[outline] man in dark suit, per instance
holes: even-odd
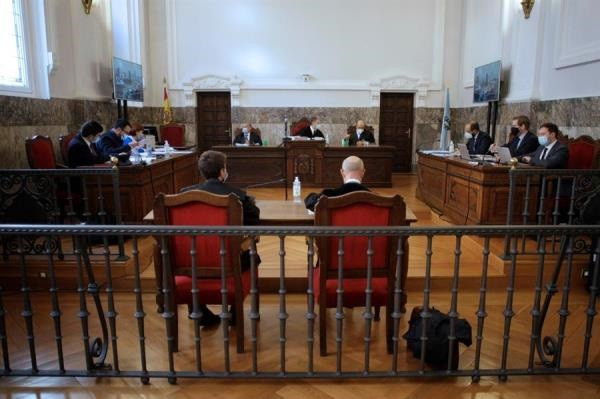
[[[479,126],[478,122],[472,121],[465,125],[465,131],[464,135],[466,142],[467,147],[469,154],[478,155],[483,155],[487,153],[492,143],[490,136],[486,132],[481,132]]]
[[[520,157],[531,153],[535,151],[539,145],[536,134],[529,132],[530,124],[530,119],[526,116],[522,115],[515,117],[512,121],[511,134],[514,138],[502,146],[504,147],[508,147],[512,157]],[[490,148],[490,152],[497,152],[493,143]]]
[[[244,125],[241,132],[234,139],[234,145],[237,144],[253,145],[262,146],[262,140],[260,136],[255,132],[253,127],[249,124]]]
[[[315,116],[313,116],[310,121],[310,125],[301,130],[299,133],[300,136],[307,137],[312,139],[316,137],[319,137],[324,139],[325,137],[320,128],[319,122],[320,122],[319,118]]]
[[[365,172],[363,161],[359,157],[353,156],[348,156],[343,162],[340,172],[344,182],[344,184],[337,188],[324,190],[320,193],[310,193],[304,200],[306,208],[313,211],[321,196],[334,197],[356,191],[368,191],[370,190],[361,183]]]
[[[123,141],[124,136],[128,134],[131,130],[131,126],[128,120],[124,119],[118,119],[113,128],[102,135],[98,141],[97,148],[102,154],[109,157],[112,156],[116,156],[122,154],[126,154],[130,153],[131,149],[136,147],[139,145],[135,140],[128,144]]]
[[[360,120],[356,122],[356,127],[355,131],[349,133],[347,137],[350,146],[363,145],[366,143],[369,144],[375,144],[375,139],[373,133],[365,129],[365,125],[364,121]]]
[[[82,166],[89,166],[106,162],[109,158],[98,151],[96,147],[95,141],[97,137],[103,130],[102,126],[97,121],[89,121],[83,124],[79,132],[71,141],[68,148],[68,167],[75,168]]]
[[[209,150],[202,153],[198,161],[198,165],[201,175],[205,178],[205,182],[183,188],[181,192],[193,190],[201,190],[220,195],[227,195],[233,192],[240,200],[243,207],[243,221],[244,225],[255,225],[259,224],[260,211],[255,202],[254,197],[249,196],[245,191],[224,183],[228,177],[226,166],[226,155],[221,152]],[[206,326],[217,325],[220,321],[220,317],[214,314],[203,304],[201,305],[202,317],[199,324]],[[242,270],[246,270],[250,268],[250,257],[249,250],[245,250],[240,254],[240,259]],[[260,258],[257,253],[256,260],[256,264],[260,264]],[[230,320],[236,320],[231,310],[232,315]]]
[[[546,123],[541,125],[538,131],[538,137],[539,146],[535,151],[522,157],[521,156],[521,161],[532,165],[539,166],[549,169],[562,169],[567,167],[568,159],[569,155],[567,146],[558,141],[558,137],[560,133],[558,126],[552,123]]]

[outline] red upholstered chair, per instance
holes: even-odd
[[[69,145],[71,141],[77,134],[77,132],[74,132],[67,135],[63,135],[59,136],[59,145],[63,162],[67,165],[69,164],[68,159],[68,151]]]
[[[304,117],[299,120],[295,122],[293,122],[291,126],[290,131],[291,136],[295,136],[299,135],[300,132],[307,127],[310,126],[310,121],[308,118]]]
[[[597,158],[599,149],[598,142],[588,135],[583,135],[573,140],[569,140],[568,145],[569,152],[568,169],[593,169],[597,167]]]
[[[53,145],[50,137],[37,135],[32,138],[27,138],[25,142],[27,156],[29,165],[31,169],[49,169],[64,168],[65,166],[57,163]]]
[[[398,195],[391,197],[382,197],[370,192],[362,191],[329,198],[323,196],[317,204],[315,210],[315,224],[321,226],[400,226],[406,224],[405,216],[406,208],[403,199]],[[386,306],[386,345],[389,354],[392,349],[393,322],[391,316],[393,311],[395,274],[398,239],[393,237],[373,237],[372,278],[372,305],[376,307]],[[327,354],[326,322],[326,309],[337,306],[338,272],[338,251],[339,239],[335,237],[317,237],[318,265],[314,270],[314,290],[319,308],[320,348],[321,357]],[[345,236],[343,244],[344,249],[343,268],[343,307],[365,306],[366,297],[368,237],[362,236]],[[401,286],[404,293],[407,270],[408,248],[406,239],[403,244],[404,250],[402,261]],[[400,309],[405,312],[406,295],[402,295]]]
[[[162,142],[169,141],[169,145],[172,147],[183,147],[185,144],[185,125],[181,124],[174,124],[162,125],[160,127],[160,136]]]
[[[155,225],[189,225],[202,226],[243,225],[242,206],[237,196],[233,194],[226,196],[217,195],[198,190],[172,195],[159,194],[154,201]],[[178,330],[177,305],[186,304],[191,308],[193,298],[191,292],[192,286],[191,269],[193,265],[190,253],[192,239],[188,236],[169,236],[167,242],[167,248],[159,248],[158,243],[155,247],[154,260],[157,288],[157,302],[160,309],[164,307],[163,284],[163,261],[160,249],[167,250],[168,263],[166,267],[169,285],[173,293],[172,299],[169,303],[170,310],[175,312],[171,327],[175,338],[174,349],[178,351]],[[198,280],[199,304],[222,304],[220,240],[219,236],[196,236],[196,267]],[[225,238],[226,259],[227,302],[235,311],[235,324],[238,354],[244,352],[244,333],[243,302],[249,291],[250,285],[250,270],[241,273],[240,258],[240,245],[243,237],[235,236]]]

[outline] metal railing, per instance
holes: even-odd
[[[119,170],[115,168],[82,168],[80,169],[8,169],[0,170],[0,223],[49,224],[75,224],[79,223],[92,224],[122,224],[122,212],[119,185]],[[66,253],[62,238],[54,237],[49,243],[46,238],[33,234],[22,238],[21,250],[35,254],[46,254],[49,245],[61,261],[67,256],[74,257],[74,251]],[[17,244],[13,237],[6,237],[2,241],[4,260],[17,251]],[[123,236],[117,236],[118,258],[125,259],[124,242]]]
[[[600,170],[546,169],[516,168],[510,170],[509,177],[510,183],[507,210],[507,225],[520,224],[524,225],[595,224],[600,223]],[[541,241],[539,236],[529,236],[523,235],[517,248],[519,254],[536,254],[542,246],[548,254],[558,254],[560,249],[560,238],[555,236],[549,238],[545,242]],[[589,250],[590,241],[576,239],[575,252],[579,252]],[[505,256],[509,257],[510,245],[508,237],[505,241]]]
[[[173,384],[177,378],[341,378],[467,376],[476,381],[485,376],[497,376],[502,380],[514,375],[600,374],[600,364],[594,364],[589,351],[600,342],[593,334],[600,275],[600,225],[564,226],[482,226],[359,228],[349,227],[238,227],[30,225],[0,225],[0,236],[23,237],[32,234],[45,236],[66,235],[75,237],[77,288],[72,295],[78,295],[79,310],[63,314],[60,298],[68,294],[57,285],[52,256],[48,256],[50,310],[56,347],[57,367],[43,367],[38,364],[35,328],[46,315],[39,313],[31,299],[32,293],[28,283],[28,255],[18,246],[22,286],[10,288],[21,291],[10,296],[0,288],[0,346],[2,350],[2,366],[0,376],[138,377],[146,384],[150,378],[167,378]],[[175,317],[174,288],[170,279],[168,239],[173,236],[189,237],[191,263],[202,257],[195,245],[197,236],[219,236],[222,337],[206,336],[200,329],[201,312],[196,268],[191,268],[191,304],[188,316],[193,327],[193,344],[181,360],[176,353],[174,333],[171,322]],[[256,261],[253,256],[250,267],[250,358],[234,358],[242,365],[235,369],[229,349],[231,314],[228,309],[228,287],[226,280],[227,236],[251,236],[250,252],[257,253],[256,237],[276,237],[279,241],[279,274],[278,310],[272,313],[260,312],[258,305],[261,294],[258,282]],[[525,319],[532,327],[524,337],[511,327],[517,316],[514,302],[520,255],[516,243],[521,235],[560,236],[567,256],[559,261],[565,263],[557,325],[545,326],[553,332],[544,337],[544,326],[553,292],[542,293],[547,254],[540,247],[533,290],[528,294],[530,313]],[[131,295],[135,298],[135,310],[131,315],[137,327],[139,365],[123,369],[120,364],[123,355],[118,350],[120,329],[129,327],[126,314],[118,310],[125,305],[115,300],[109,245],[104,241],[104,269],[106,280],[103,294],[95,283],[85,245],[85,236],[127,235],[132,237],[133,287]],[[312,271],[316,264],[316,237],[335,237],[339,238],[335,309],[335,361],[323,364],[313,356],[315,339],[314,329],[317,316],[315,312],[315,284]],[[402,272],[412,265],[405,262],[402,241],[424,240],[423,287],[419,296],[422,309],[417,316],[421,321],[420,341],[422,349],[413,369],[401,367],[400,322],[402,318],[401,299],[406,290],[401,281]],[[390,355],[373,352],[372,320],[374,237],[386,236],[399,243],[394,262],[389,266],[394,268],[393,299],[390,319],[393,323],[392,350]],[[475,347],[472,359],[457,369],[451,366],[457,355],[455,327],[459,317],[462,247],[468,237],[483,237],[480,255],[475,262],[481,268],[477,310],[471,316],[475,323]],[[453,260],[450,295],[448,344],[449,354],[447,366],[437,370],[426,364],[427,352],[433,344],[427,328],[435,300],[432,283],[434,240],[452,240],[454,245],[441,245],[436,255]],[[364,336],[354,342],[349,342],[344,299],[344,280],[352,276],[344,267],[344,240],[353,236],[367,236],[368,248],[365,254],[367,274],[365,287]],[[147,318],[142,291],[139,240],[147,236],[154,236],[161,245],[160,254],[163,260],[164,330],[159,342],[151,342],[145,331]],[[307,276],[305,311],[303,318],[291,318],[287,301],[286,258],[286,237],[307,236],[306,264]],[[595,256],[593,279],[586,306],[570,308],[574,263],[573,253],[575,237],[585,236],[595,243],[589,254]],[[508,236],[510,241],[508,274],[500,294],[505,297],[503,308],[488,305],[491,242],[499,234]],[[64,355],[62,325],[67,316],[80,319],[83,368],[71,367]],[[290,370],[286,349],[290,349],[286,327],[297,326],[306,322],[305,353],[302,370]],[[488,342],[497,349],[498,364],[493,368],[482,358],[488,319],[502,326],[501,342]],[[210,338],[222,341],[222,369],[208,369],[204,350]],[[583,341],[574,343],[565,340],[568,321],[574,314],[584,318],[585,330],[577,333]],[[11,347],[15,332],[7,327],[7,320],[20,317],[24,319],[26,346]],[[259,324],[272,317],[279,321],[279,333],[274,341],[264,342],[269,332],[258,328]],[[358,369],[353,368],[358,357],[353,356],[350,367],[343,351],[352,344],[364,351],[364,360]],[[277,367],[261,368],[261,356],[267,356],[279,348]],[[154,352],[166,345],[166,350],[158,355],[162,360],[158,365],[149,364],[146,348],[151,344]],[[93,339],[90,324],[92,317],[100,318],[102,337]],[[580,354],[576,365],[562,365],[567,353],[571,359],[574,353]],[[520,349],[527,354],[526,360],[509,362]],[[372,358],[389,365],[381,369],[370,364]],[[90,311],[87,294],[93,297],[96,315]],[[22,295],[22,306],[14,295]],[[108,308],[107,313],[103,311],[104,302]],[[265,354],[259,348],[269,348]]]

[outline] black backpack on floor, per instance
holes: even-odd
[[[449,349],[450,319],[447,315],[434,308],[430,309],[431,316],[427,321],[426,335],[428,339],[426,345],[425,362],[435,368],[440,368],[445,369],[448,365]],[[402,337],[406,339],[408,349],[412,352],[414,357],[420,359],[421,355],[422,318],[421,317],[422,307],[415,307],[412,311],[409,323],[409,329]],[[455,323],[455,338],[453,348],[453,361],[451,367],[452,371],[458,369],[459,352],[458,351],[458,343],[461,342],[467,346],[471,346],[472,340],[471,327],[467,320],[463,319],[457,319]]]

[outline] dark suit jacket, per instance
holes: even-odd
[[[369,131],[365,129],[362,133],[361,136],[361,141],[366,141],[373,144],[375,141],[374,134]],[[349,141],[349,145],[351,146],[355,146],[359,140],[356,131],[354,131],[350,136]]]
[[[107,156],[116,155],[123,152],[127,153],[131,151],[131,147],[127,144],[112,130],[111,130],[104,133],[100,138],[97,143],[97,147],[103,155]]]
[[[317,137],[325,138],[323,133],[318,129],[315,130],[314,135],[311,130],[309,125],[299,132],[299,134],[300,136],[312,138]]]
[[[102,163],[108,160],[109,158],[98,151],[93,142],[90,146],[95,150],[96,154],[94,155],[84,140],[80,133],[73,138],[69,144],[68,153],[68,167],[75,168],[81,166],[89,166]]]
[[[477,154],[482,155],[487,153],[492,143],[491,137],[485,132],[480,131],[477,135],[468,140],[467,145],[466,143],[469,153],[470,154]]]
[[[257,134],[253,132],[250,133],[249,141],[250,145],[256,145],[261,146],[263,145],[261,137]],[[236,136],[233,143],[236,144],[244,144],[245,140],[243,132],[242,133]]]
[[[337,188],[331,189],[326,189],[319,193],[310,193],[304,200],[306,208],[313,211],[317,203],[321,196],[333,197],[338,196],[352,192],[357,191],[370,191],[368,188],[361,184],[354,182],[348,182]]]
[[[520,157],[532,153],[536,150],[539,145],[539,143],[536,135],[528,131],[523,138],[520,145],[517,147],[519,140],[518,135],[512,140],[508,143],[503,145],[503,147],[508,147],[510,152],[513,157]]]
[[[539,145],[535,151],[527,155],[531,157],[530,164],[543,167],[547,169],[563,169],[567,167],[568,159],[569,155],[567,146],[558,141],[557,141],[547,153],[545,159],[540,159],[545,146]]]
[[[233,193],[238,196],[243,206],[243,219],[244,225],[258,225],[259,223],[260,211],[255,204],[254,197],[247,195],[245,191],[226,184],[215,178],[211,178],[202,183],[186,187],[180,190],[183,192],[193,190],[201,190],[220,195],[226,195]]]

